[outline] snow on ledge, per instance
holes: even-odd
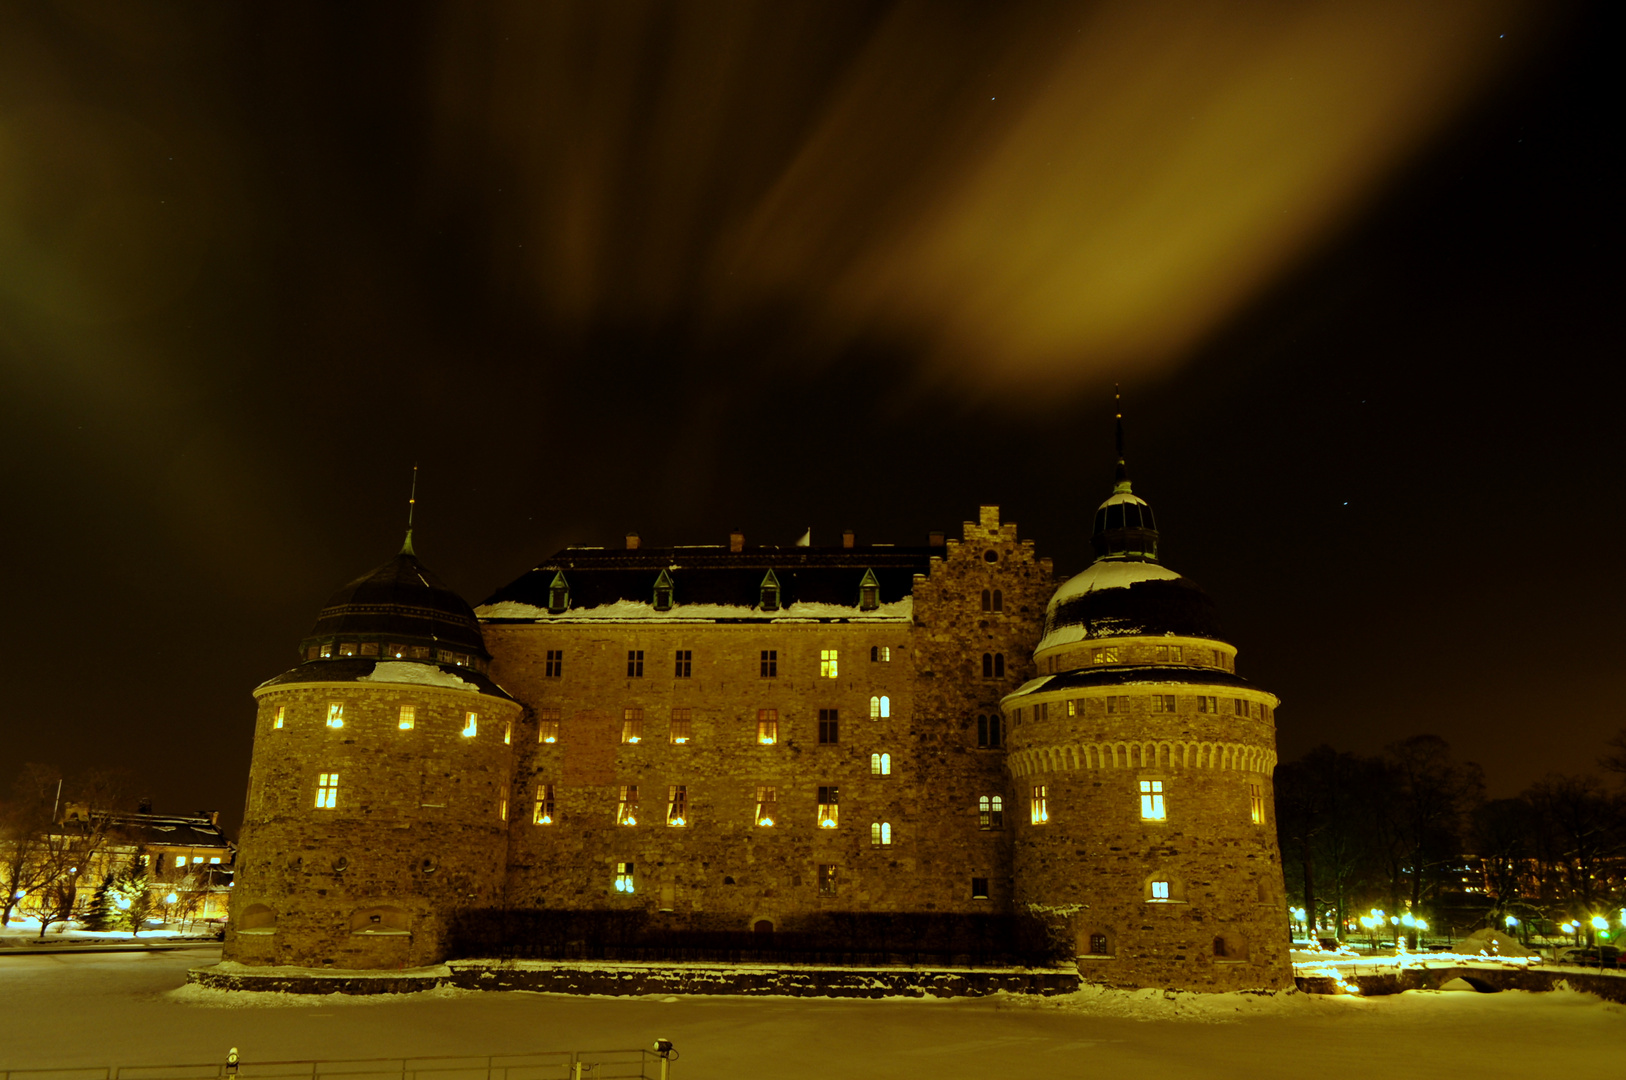
[[[358,677],[357,681],[426,685],[478,693],[478,686],[434,665],[412,662],[383,661],[378,663],[370,674]]]
[[[478,607],[474,610],[479,619],[515,619],[545,622],[661,620],[675,622],[696,622],[746,619],[779,622],[789,622],[846,619],[857,621],[908,621],[912,619],[912,596],[867,610],[854,606],[806,602],[798,602],[770,613],[757,607],[713,604],[675,604],[668,610],[657,610],[652,603],[625,599],[589,608],[575,608],[553,614],[544,608],[515,601],[503,601]]]

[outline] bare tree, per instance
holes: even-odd
[[[0,926],[7,926],[21,898],[33,895],[54,878],[55,868],[51,865],[48,839],[60,774],[54,767],[37,763],[25,764],[14,785],[11,798],[0,804],[0,895]]]
[[[1573,917],[1585,929],[1589,945],[1593,940],[1593,929],[1590,921],[1600,900],[1614,900],[1603,883],[1606,866],[1623,851],[1623,812],[1621,800],[1607,791],[1594,776],[1568,776],[1555,774],[1532,786],[1526,795],[1548,833],[1545,849],[1559,880],[1553,896],[1563,914]]]
[[[1476,764],[1455,762],[1448,743],[1436,735],[1419,735],[1387,745],[1384,756],[1392,783],[1391,793],[1385,803],[1384,830],[1390,870],[1391,898],[1397,910],[1401,905],[1401,891],[1404,886],[1411,911],[1420,911],[1423,899],[1435,892],[1441,867],[1460,856],[1464,815],[1483,799],[1482,770]],[[1411,947],[1416,948],[1416,930],[1409,933]]]

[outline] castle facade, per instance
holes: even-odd
[[[243,964],[375,969],[420,966],[445,959],[452,920],[469,910],[637,911],[763,935],[795,932],[820,913],[1030,914],[1042,918],[1091,981],[1213,990],[1291,986],[1285,901],[1271,795],[1276,697],[1240,679],[1205,593],[1160,563],[1151,508],[1133,494],[1120,462],[1120,481],[1095,518],[1096,562],[1057,589],[1050,564],[990,505],[953,540],[934,534],[925,546],[860,545],[849,532],[839,547],[725,546],[566,548],[472,610],[419,563],[411,547],[331,598],[301,646],[297,666],[259,686],[254,753],[225,957]]]

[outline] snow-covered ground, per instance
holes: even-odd
[[[674,1080],[1020,1077],[1293,1078],[1370,1078],[1606,1076],[1622,1074],[1626,1008],[1573,992],[1492,994],[1420,992],[1373,999],[1287,994],[1273,997],[1088,991],[1057,999],[846,1000],[684,997],[617,999],[443,990],[380,998],[307,997],[213,991],[183,985],[187,966],[216,960],[211,952],[0,957],[0,1067],[217,1061],[234,1045],[249,1059],[493,1053],[648,1046],[657,1036],[673,1038],[683,1056],[673,1069]]]

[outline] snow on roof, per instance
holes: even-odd
[[[723,620],[756,620],[786,622],[844,619],[859,621],[907,621],[912,619],[912,596],[871,608],[812,602],[796,602],[775,611],[765,611],[758,607],[712,604],[675,604],[667,610],[658,610],[649,602],[624,599],[588,608],[573,608],[553,614],[545,608],[514,601],[501,601],[476,608],[478,618],[542,621],[632,621],[705,622]]]
[[[1147,505],[1143,499],[1129,492],[1116,492],[1101,503],[1097,509],[1116,504],[1129,503],[1140,505]]]
[[[371,681],[435,686],[479,693],[478,686],[436,666],[413,662],[384,661],[377,663],[370,674],[358,676],[356,681]]]
[[[1182,576],[1158,563],[1117,559],[1100,559],[1059,587],[1048,604],[1051,610],[1066,600],[1104,589],[1125,588],[1142,581],[1163,580],[1177,580]]]

